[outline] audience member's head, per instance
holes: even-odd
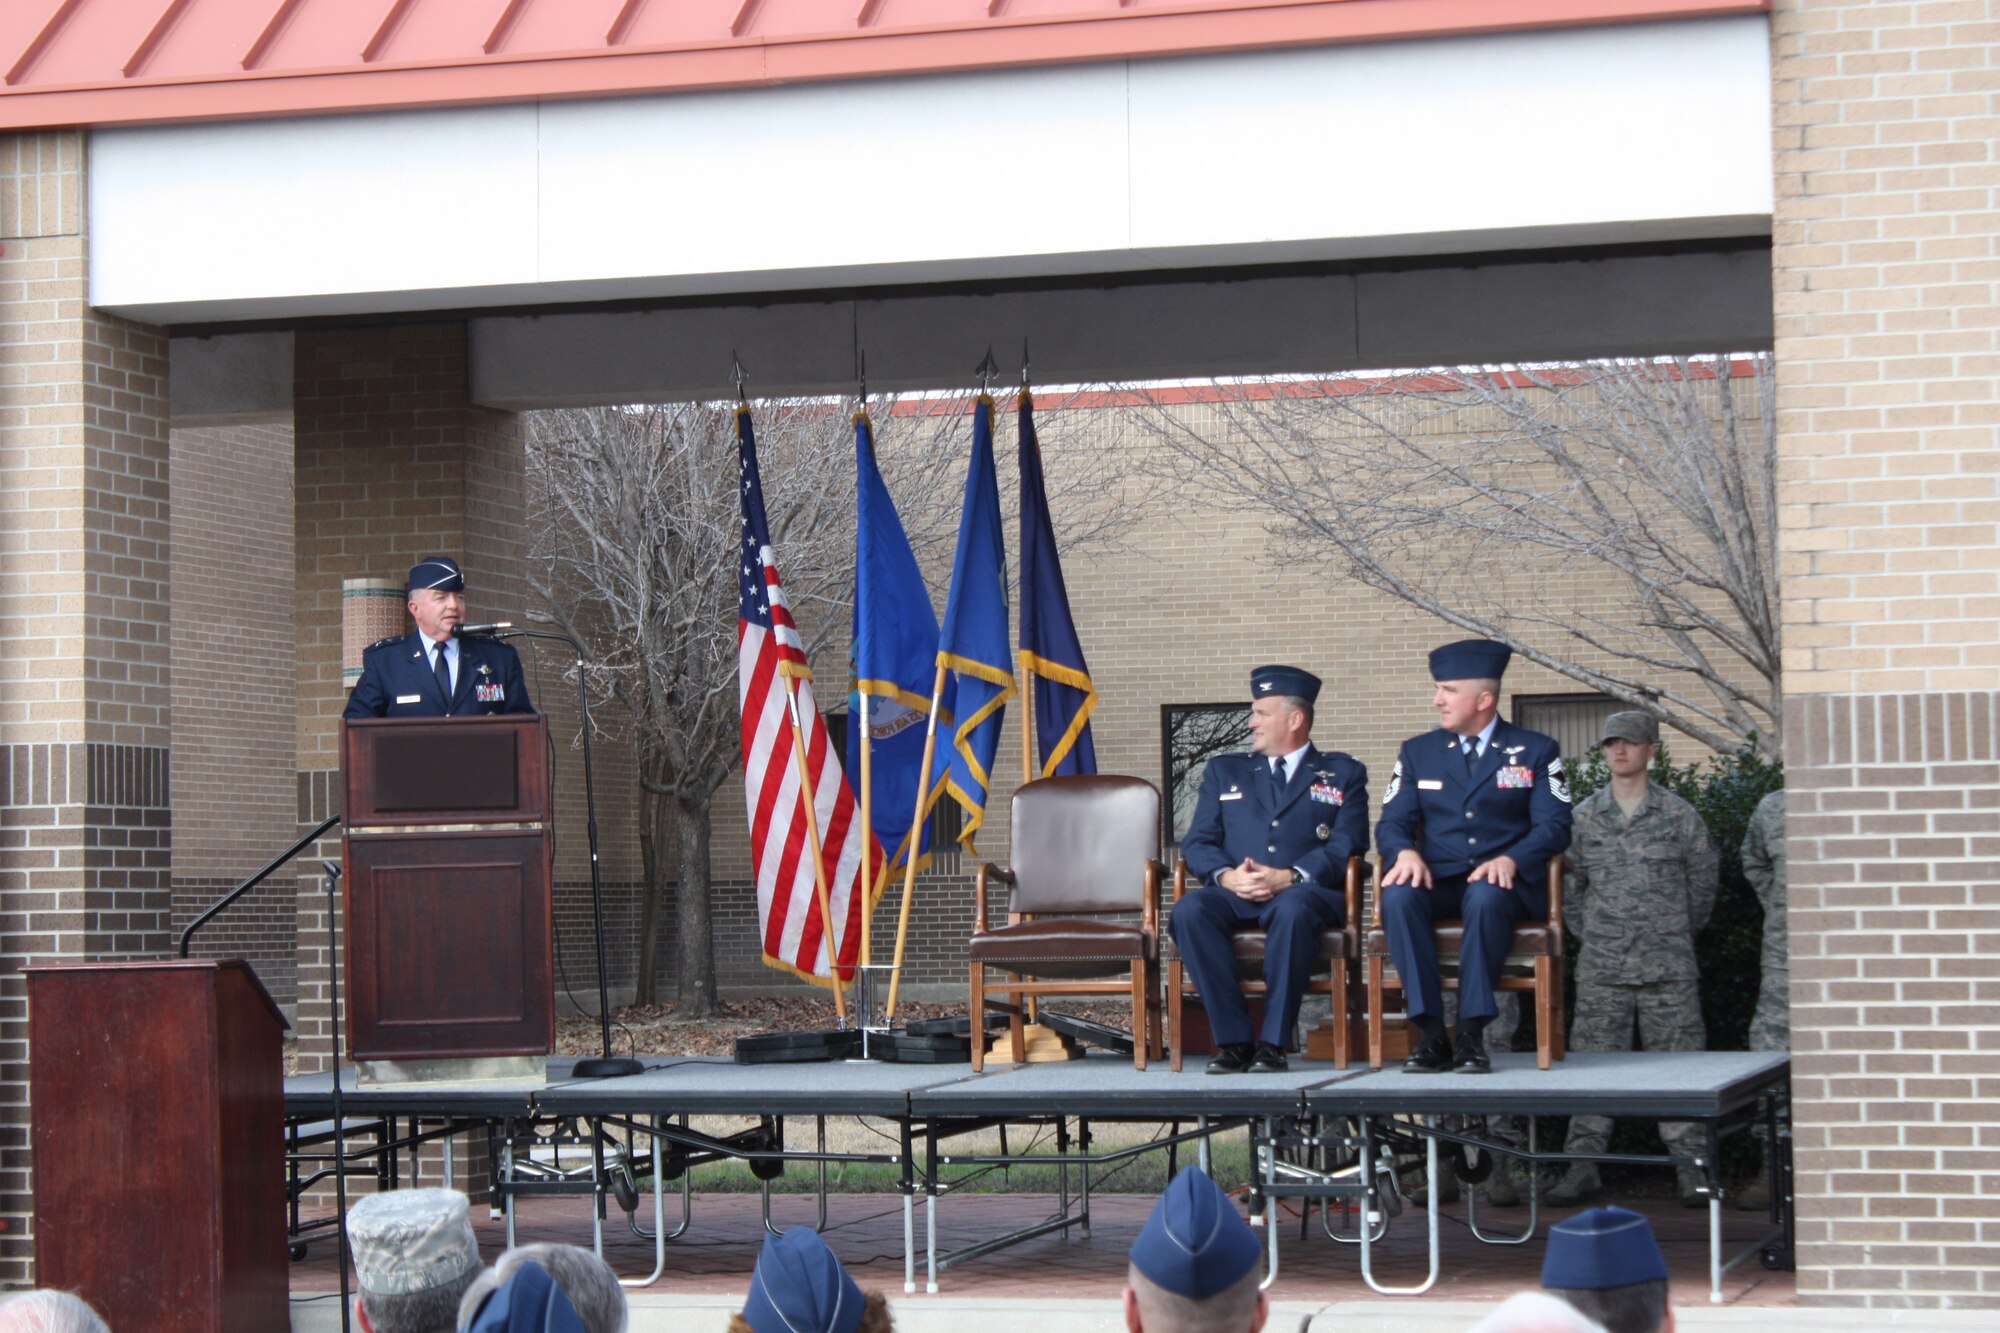
[[[728,1333],[887,1333],[894,1328],[885,1297],[878,1290],[864,1294],[819,1235],[809,1227],[795,1227],[766,1240],[757,1262],[743,1310],[730,1318]]]
[[[1138,1333],[1251,1333],[1264,1327],[1269,1303],[1261,1287],[1261,1246],[1231,1199],[1196,1165],[1182,1170],[1169,1184],[1132,1247],[1124,1301],[1128,1330]]]
[[[1608,1333],[1604,1328],[1561,1299],[1542,1292],[1523,1292],[1511,1297],[1471,1327],[1468,1333]]]
[[[1672,1333],[1667,1264],[1645,1216],[1613,1205],[1588,1210],[1552,1227],[1541,1280],[1544,1291],[1559,1297],[1613,1333]]]
[[[67,1291],[39,1289],[0,1295],[0,1333],[109,1333],[107,1325],[91,1306],[77,1296]]]
[[[428,1188],[391,1191],[367,1196],[354,1203],[347,1216],[347,1235],[360,1286],[359,1306],[365,1325],[376,1333],[454,1333],[461,1296],[481,1269],[477,1245],[469,1220],[467,1196],[455,1190]]]
[[[509,1249],[468,1287],[459,1306],[456,1327],[507,1333],[546,1329],[551,1333],[627,1333],[628,1301],[614,1271],[591,1251],[568,1245],[534,1244]],[[547,1280],[558,1290],[553,1297],[542,1284]]]

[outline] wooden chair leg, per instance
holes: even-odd
[[[1551,1023],[1551,1048],[1553,1059],[1559,1062],[1565,1060],[1567,1055],[1567,1024],[1565,994],[1565,975],[1561,960],[1551,959],[1550,974],[1551,1009],[1553,1016]]]
[[[1183,980],[1181,960],[1177,956],[1168,964],[1167,979],[1167,1034],[1170,1068],[1172,1072],[1180,1073],[1183,1063]]]
[[[1151,1058],[1157,1059],[1164,1058],[1165,1048],[1162,1038],[1162,1011],[1161,978],[1158,960],[1156,959],[1150,964],[1148,978],[1148,1039]]]
[[[1026,1052],[1023,1009],[1032,998],[1016,990],[1011,993],[1014,1001],[1009,1018],[1010,1053],[1013,1064],[1020,1065],[1026,1063]],[[1022,979],[1019,974],[1009,973],[1009,980],[1018,984]]]
[[[1371,956],[1368,961],[1368,1031],[1369,1059],[1372,1068],[1379,1069],[1384,1065],[1383,1042],[1383,1011],[1385,995],[1384,959]]]
[[[1146,994],[1147,966],[1143,958],[1131,964],[1133,1049],[1135,1068],[1142,1071],[1146,1068],[1150,1045],[1150,1036],[1148,1031]]]
[[[1348,1009],[1348,965],[1346,959],[1337,959],[1333,963],[1330,981],[1330,1018],[1334,1025],[1333,1041],[1336,1069],[1345,1070],[1350,1062],[1349,1038],[1350,1032],[1350,1019]]]
[[[1544,1070],[1550,1069],[1554,1045],[1553,1034],[1556,1016],[1550,979],[1550,957],[1538,956],[1534,960],[1535,996],[1537,1031],[1537,1069]]]
[[[973,1072],[977,1073],[983,1070],[986,1045],[983,1017],[985,992],[984,979],[984,965],[974,961],[971,966],[971,975],[969,995],[969,1006],[971,1030],[971,1060]]]

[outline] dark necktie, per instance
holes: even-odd
[[[1474,738],[1462,738],[1461,749],[1466,766],[1469,772],[1475,767],[1477,756],[1477,744]]]
[[[444,646],[441,642],[435,647],[434,672],[447,715],[450,710],[452,698],[451,673]]]
[[[1281,795],[1286,785],[1285,770],[1285,760],[1281,757],[1272,759],[1270,770],[1271,779],[1275,790]]]

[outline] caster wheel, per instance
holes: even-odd
[[[612,1164],[608,1172],[610,1187],[621,1209],[628,1214],[634,1213],[638,1205],[638,1194],[637,1185],[629,1164],[621,1158]]]
[[[301,1242],[295,1242],[288,1245],[288,1252],[290,1259],[296,1262],[304,1260],[308,1254],[308,1244]]]
[[[1770,1271],[1781,1271],[1784,1267],[1784,1257],[1780,1251],[1770,1248],[1766,1248],[1760,1252],[1760,1262],[1763,1268]]]

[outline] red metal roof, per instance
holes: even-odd
[[[762,84],[1765,12],[1771,0],[0,0],[0,129],[252,117],[751,86]]]

